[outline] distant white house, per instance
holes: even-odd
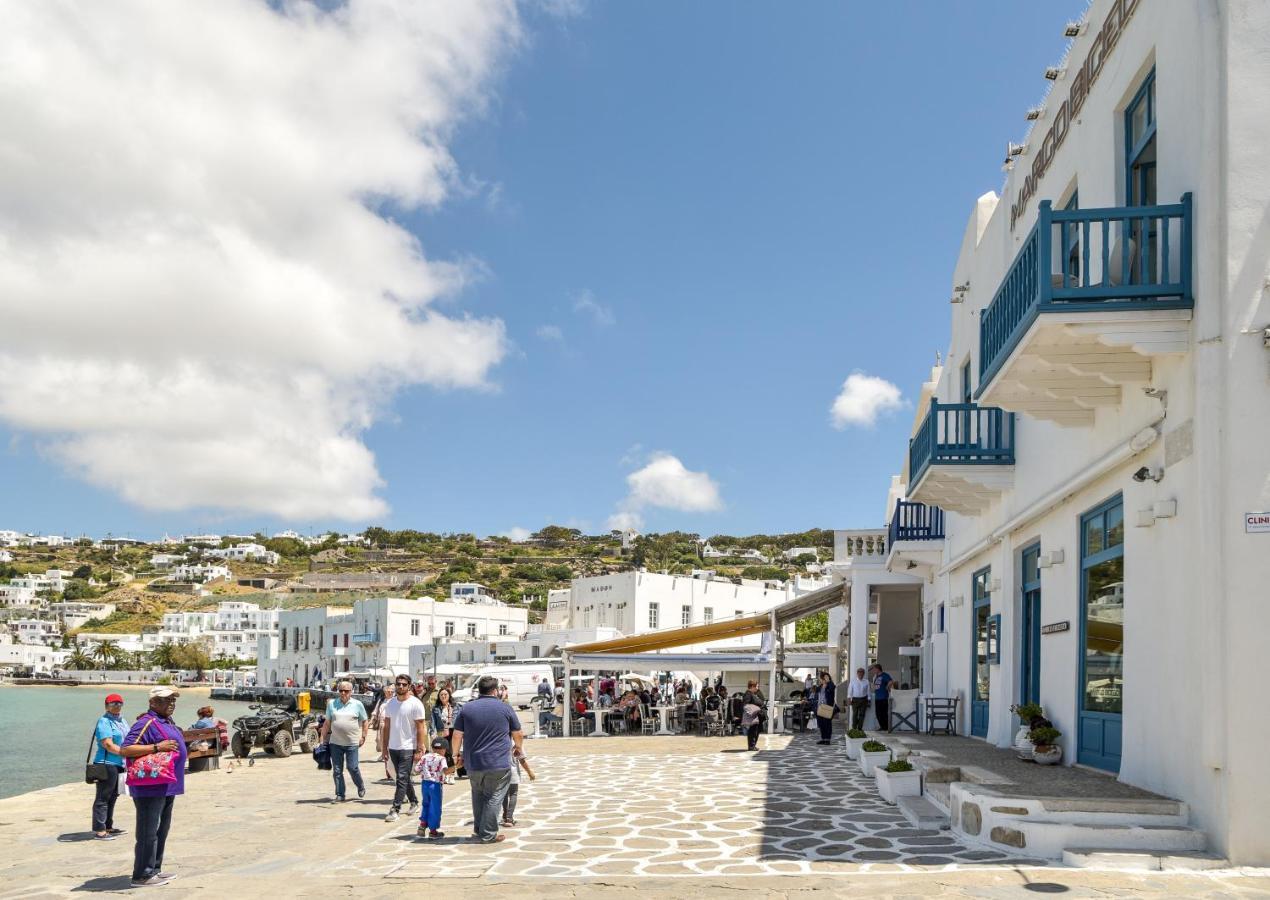
[[[703,559],[721,559],[726,558],[751,560],[765,563],[770,560],[756,549],[738,547],[716,548],[707,542],[702,545],[701,551]]]
[[[362,535],[350,535],[352,534],[339,537],[336,543],[341,546],[350,546],[354,545],[363,546],[369,546],[369,541]]]
[[[10,580],[10,585],[21,588],[27,588],[34,592],[46,591],[55,592],[62,592],[65,588],[65,579],[70,577],[71,573],[65,570],[49,569],[43,575],[32,574],[16,577]]]
[[[221,578],[228,579],[232,577],[230,569],[225,566],[195,564],[197,565],[181,565],[176,567],[168,577],[169,581],[176,583],[194,583],[203,584]]]
[[[37,605],[38,601],[35,590],[31,588],[14,585],[11,583],[7,585],[0,585],[0,607],[13,608],[28,607]]]
[[[161,553],[156,553],[151,556],[150,561],[150,565],[157,569],[167,569],[177,565],[183,562],[185,557],[181,554]]]
[[[23,545],[24,539],[24,535],[18,532],[10,530],[0,530],[0,547],[14,547]]]
[[[48,610],[58,616],[66,629],[80,628],[89,621],[94,619],[101,620],[113,613],[117,607],[113,604],[104,603],[73,601],[64,601],[50,604]]]
[[[39,619],[19,619],[10,622],[10,626],[19,643],[45,645],[60,641],[61,637],[61,629],[57,622]]]
[[[222,536],[214,534],[204,534],[202,535],[186,535],[182,537],[181,542],[187,544],[193,545],[212,546],[219,545],[222,541]]]
[[[12,553],[6,550],[0,550],[0,563],[4,563],[11,562],[13,558]]]
[[[255,543],[242,543],[227,548],[206,550],[205,555],[209,557],[235,561],[260,562],[269,565],[277,565],[281,558],[277,552],[267,550],[263,545]]]
[[[108,633],[98,632],[92,633],[80,631],[73,637],[76,645],[87,652],[107,641],[113,643],[120,651],[130,653],[142,652],[148,649],[144,641],[145,635],[133,633]]]
[[[67,651],[36,644],[26,644],[15,641],[9,633],[0,631],[0,668],[21,669],[29,669],[37,672],[48,673],[63,666],[66,658],[71,654]]]
[[[810,555],[819,560],[819,553],[817,547],[794,547],[782,552],[782,557],[787,560],[792,560],[803,555]]]
[[[46,546],[50,548],[60,547],[72,543],[71,540],[59,535],[42,535],[31,538],[31,546]]]

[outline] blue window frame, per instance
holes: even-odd
[[[946,629],[945,620],[945,607],[943,603],[940,603],[937,608],[938,616],[938,633],[944,633]]]
[[[1078,287],[1083,286],[1081,266],[1082,257],[1081,240],[1082,229],[1078,227],[1068,228],[1064,227],[1060,230],[1065,245],[1060,249],[1064,255],[1066,265],[1064,271],[1064,287]],[[1079,196],[1078,191],[1073,191],[1072,195],[1062,208],[1066,211],[1072,211],[1079,208]]]
[[[1081,622],[1078,698],[1078,762],[1111,771],[1119,771],[1122,740],[1124,621],[1124,526],[1122,497],[1117,495],[1082,516],[1080,520],[1081,567],[1080,572]]]
[[[1157,134],[1155,100],[1155,73],[1152,69],[1124,112],[1125,150],[1125,206],[1152,206],[1157,203],[1156,182],[1157,148]],[[1145,235],[1143,221],[1133,221],[1128,228],[1135,252],[1129,268],[1136,283],[1142,284],[1167,280],[1167,273],[1157,273],[1159,246],[1156,219],[1147,219]]]
[[[961,385],[962,393],[961,402],[964,404],[971,404],[973,400],[971,365],[971,361],[968,357],[961,368]]]
[[[974,573],[972,577],[971,680],[971,735],[985,737],[988,733],[990,689],[990,651],[992,642],[991,627],[991,568],[987,567]]]
[[[1021,550],[1020,656],[1020,689],[1019,698],[1021,703],[1040,703],[1041,621],[1041,586],[1039,562],[1041,546],[1039,541]]]

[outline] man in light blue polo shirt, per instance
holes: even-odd
[[[122,717],[123,697],[113,692],[105,698],[105,711],[96,724],[94,741],[95,747],[92,762],[111,766],[115,777],[96,783],[96,794],[92,810],[92,829],[97,840],[113,840],[124,831],[113,826],[113,812],[119,793],[119,776],[124,770],[124,760],[118,751],[128,730],[128,722]]]

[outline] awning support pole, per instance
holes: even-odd
[[[770,613],[771,642],[771,666],[769,675],[768,714],[768,735],[775,734],[775,728],[777,711],[776,702],[776,683],[778,659],[777,646],[777,626],[775,610]]]
[[[569,653],[565,651],[562,655],[564,666],[564,698],[563,707],[562,738],[568,738],[571,734],[571,715],[573,706],[571,692],[571,662]]]

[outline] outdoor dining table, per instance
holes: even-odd
[[[670,728],[669,717],[671,713],[679,708],[675,705],[663,705],[651,707],[659,715],[661,727],[654,733],[658,735],[673,735],[677,733]]]
[[[802,702],[800,701],[774,701],[773,704],[777,710],[777,714],[774,733],[787,733],[785,726],[785,714],[786,710]]]
[[[611,736],[604,730],[604,723],[605,717],[613,711],[611,708],[597,706],[588,711],[594,715],[595,721],[595,726],[590,736],[594,737],[599,736]]]

